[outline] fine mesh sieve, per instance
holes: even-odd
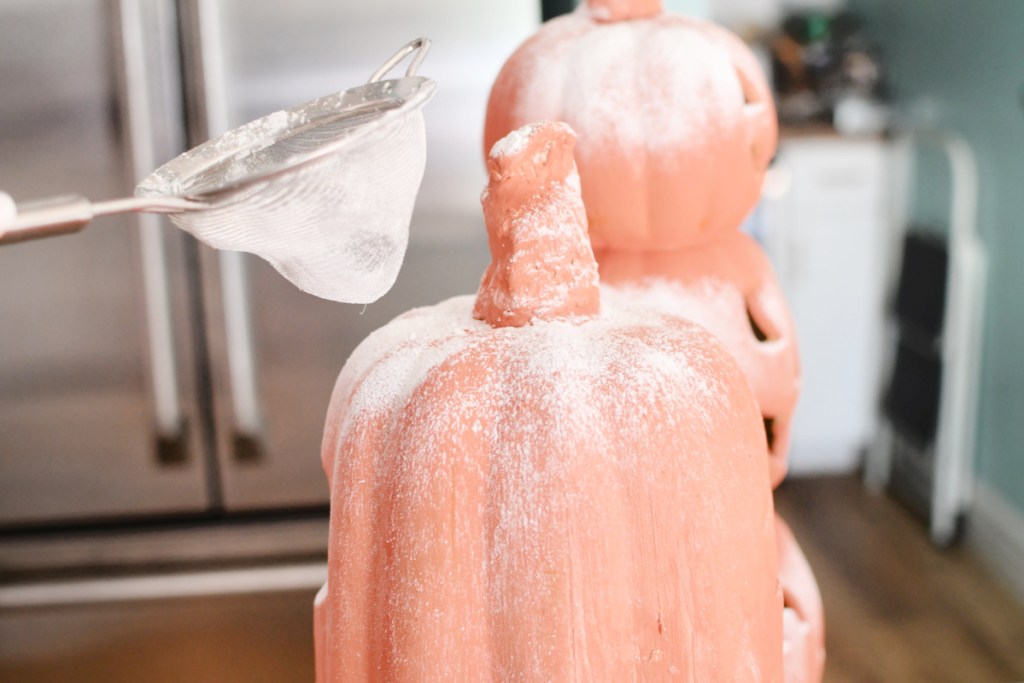
[[[0,244],[76,231],[98,216],[134,211],[169,213],[173,223],[214,248],[250,252],[263,257],[302,291],[336,301],[368,303],[382,296],[396,279],[408,241],[408,225],[427,158],[422,107],[434,95],[435,81],[414,75],[429,49],[430,41],[422,37],[404,46],[373,74],[367,84],[265,116],[192,149],[159,168],[138,185],[135,198],[93,203],[81,197],[61,198],[13,210],[10,198],[0,192]],[[404,78],[382,80],[383,76],[408,55],[415,53]]]

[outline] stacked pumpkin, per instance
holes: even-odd
[[[574,135],[568,125],[545,123],[513,131],[494,146],[488,158],[489,183],[482,199],[493,259],[476,295],[409,312],[368,337],[347,362],[337,382],[328,415],[323,452],[332,498],[328,580],[316,601],[317,678],[321,681],[560,681],[621,680],[780,681],[782,677],[782,605],[766,443],[757,403],[745,375],[725,347],[703,328],[615,290],[600,290],[573,153]]]
[[[770,90],[752,53],[737,37],[712,24],[664,12],[660,0],[589,0],[574,13],[549,22],[510,57],[494,84],[487,112],[485,149],[513,129],[532,121],[559,120],[569,123],[579,135],[576,154],[592,243],[603,282],[670,315],[700,323],[728,348],[748,378],[758,400],[770,454],[771,485],[776,487],[786,474],[791,420],[799,388],[799,363],[793,323],[771,268],[759,246],[738,228],[758,200],[764,174],[777,146],[777,123]],[[824,660],[824,630],[820,596],[810,567],[782,519],[777,519],[781,561],[779,579],[786,595],[786,677],[791,682],[821,680]]]

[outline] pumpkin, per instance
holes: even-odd
[[[590,0],[571,15],[548,22],[507,60],[493,87],[487,111],[484,147],[525,121],[547,117],[568,120],[578,131],[577,157],[591,238],[604,282],[671,315],[698,322],[725,344],[749,379],[759,403],[769,447],[771,484],[776,487],[786,475],[791,421],[799,389],[800,371],[794,325],[768,260],[752,240],[738,232],[739,224],[759,198],[763,175],[777,144],[777,124],[769,87],[751,52],[735,37],[714,25],[662,12],[661,0]],[[784,556],[796,559],[780,566],[780,582],[786,589],[787,681],[820,681],[823,661],[821,596],[809,568],[792,534],[781,533]]]
[[[793,323],[765,255],[751,238],[738,232],[728,238],[686,249],[640,252],[608,249],[597,252],[602,278],[607,287],[673,317],[694,321],[713,333],[729,349],[749,379],[762,412],[769,449],[771,486],[777,486],[786,475],[791,417],[799,389],[799,368]],[[787,683],[816,683],[822,680],[824,665],[824,618],[821,595],[812,571],[797,542],[782,519],[776,517],[779,558],[779,580],[784,592],[784,669]]]
[[[684,249],[653,251],[595,250],[603,282],[659,307],[663,312],[696,322],[712,332],[731,352],[749,379],[761,409],[769,447],[772,486],[777,486],[786,475],[792,415],[798,398],[800,370],[794,325],[770,264],[760,247],[748,236],[737,231],[714,242]]]
[[[576,153],[592,242],[596,248],[663,249],[695,245],[734,231],[758,200],[765,170],[776,149],[777,125],[770,90],[752,53],[737,37],[710,23],[661,11],[659,0],[589,0],[573,13],[548,21],[507,60],[493,85],[487,108],[484,145],[486,151],[505,134],[534,120],[561,120],[570,124],[579,136]]]
[[[702,328],[599,288],[572,151],[575,136],[565,124],[543,123],[514,132],[494,147],[488,161],[489,181],[482,200],[493,258],[476,297],[460,297],[402,315],[367,338],[346,362],[334,390],[325,428],[323,459],[332,498],[328,579],[315,604],[318,681],[474,680],[569,681],[653,679],[779,681],[782,675],[782,614],[766,448],[757,405],[744,376],[724,347]]]
[[[753,54],[739,39],[714,24],[663,12],[659,0],[590,0],[573,13],[548,22],[509,58],[492,86],[485,127],[485,146],[526,122],[543,119],[566,120],[579,134],[576,153],[591,239],[606,284],[636,285],[664,279],[685,288],[679,309],[723,339],[749,376],[762,409],[772,457],[772,482],[776,486],[786,474],[791,419],[799,389],[799,365],[794,326],[768,260],[752,241],[737,233],[741,222],[759,198],[763,176],[777,143],[777,125],[770,90]],[[714,297],[700,300],[711,289]]]

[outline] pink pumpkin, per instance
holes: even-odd
[[[634,250],[676,248],[702,243],[733,232],[759,198],[764,173],[777,145],[777,126],[771,93],[752,53],[740,40],[713,24],[664,12],[658,0],[590,0],[573,13],[547,22],[508,59],[493,85],[487,110],[484,145],[486,150],[507,133],[534,120],[563,120],[572,126],[579,136],[576,153],[592,243],[596,247]]]
[[[597,250],[602,279],[611,289],[668,315],[696,322],[715,334],[734,356],[753,387],[763,418],[768,442],[771,485],[776,487],[786,475],[791,417],[799,391],[799,368],[792,321],[767,259],[753,240],[739,232],[721,240],[686,249],[654,251]],[[816,683],[822,679],[824,664],[824,618],[821,596],[814,576],[797,542],[782,519],[776,517],[780,559],[779,580],[784,592],[785,618],[785,671],[787,683]]]
[[[316,603],[318,681],[614,681],[625,680],[780,681],[782,674],[782,608],[765,440],[756,403],[744,376],[721,344],[699,326],[637,306],[629,297],[599,290],[572,154],[574,135],[562,124],[541,124],[519,131],[496,146],[488,162],[490,181],[483,200],[493,258],[477,294],[409,312],[367,338],[345,365],[335,388],[325,430],[323,457],[332,495],[328,580]]]
[[[799,389],[800,370],[794,325],[768,260],[754,242],[738,232],[741,221],[757,202],[766,167],[777,146],[777,125],[770,90],[750,50],[734,36],[711,24],[663,12],[660,0],[589,0],[573,14],[549,22],[510,57],[493,86],[485,126],[485,147],[524,121],[555,117],[570,122],[579,134],[577,156],[591,237],[604,281],[665,312],[701,324],[725,344],[751,382],[760,406],[770,451],[772,487],[786,475],[791,420]],[[794,651],[823,656],[821,598],[810,570],[779,577],[787,592],[787,679],[794,682],[821,680],[821,661],[795,656]],[[785,534],[786,556],[803,557],[793,537]],[[797,563],[786,563],[780,571],[790,571]]]
[[[737,234],[739,225],[759,199],[764,173],[777,145],[777,125],[770,90],[752,53],[738,38],[713,24],[664,12],[659,0],[589,0],[574,13],[548,22],[509,58],[492,88],[485,127],[485,147],[515,128],[534,120],[566,120],[579,134],[576,154],[591,238],[605,283],[633,285],[666,279],[688,289],[686,303],[693,318],[725,341],[754,385],[770,440],[773,486],[786,476],[790,421],[799,389],[799,365],[794,326],[768,261],[754,244]],[[699,302],[708,283],[728,292]]]
[[[640,251],[605,249],[595,250],[603,282],[645,299],[665,312],[696,322],[715,334],[734,356],[750,381],[761,409],[769,446],[772,486],[777,486],[786,475],[791,420],[798,396],[800,371],[794,326],[787,306],[767,258],[757,244],[745,234],[734,232],[713,242],[684,249]]]

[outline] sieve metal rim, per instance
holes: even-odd
[[[420,76],[407,76],[396,79],[378,80],[314,99],[301,105],[277,111],[233,129],[176,157],[149,174],[135,189],[136,197],[169,198],[179,197],[202,203],[206,207],[223,201],[236,192],[291,172],[357,143],[397,118],[419,110],[431,99],[436,89],[435,80]],[[350,134],[308,152],[297,154],[282,162],[263,167],[198,192],[182,192],[191,179],[230,159],[240,160],[263,149],[281,137],[282,130],[268,125],[273,119],[282,117],[301,122],[302,128],[327,118],[334,121],[351,109],[357,115],[359,106],[388,100],[397,102],[397,106],[385,110],[368,122],[354,126]],[[292,132],[299,127],[290,125],[283,130]]]

